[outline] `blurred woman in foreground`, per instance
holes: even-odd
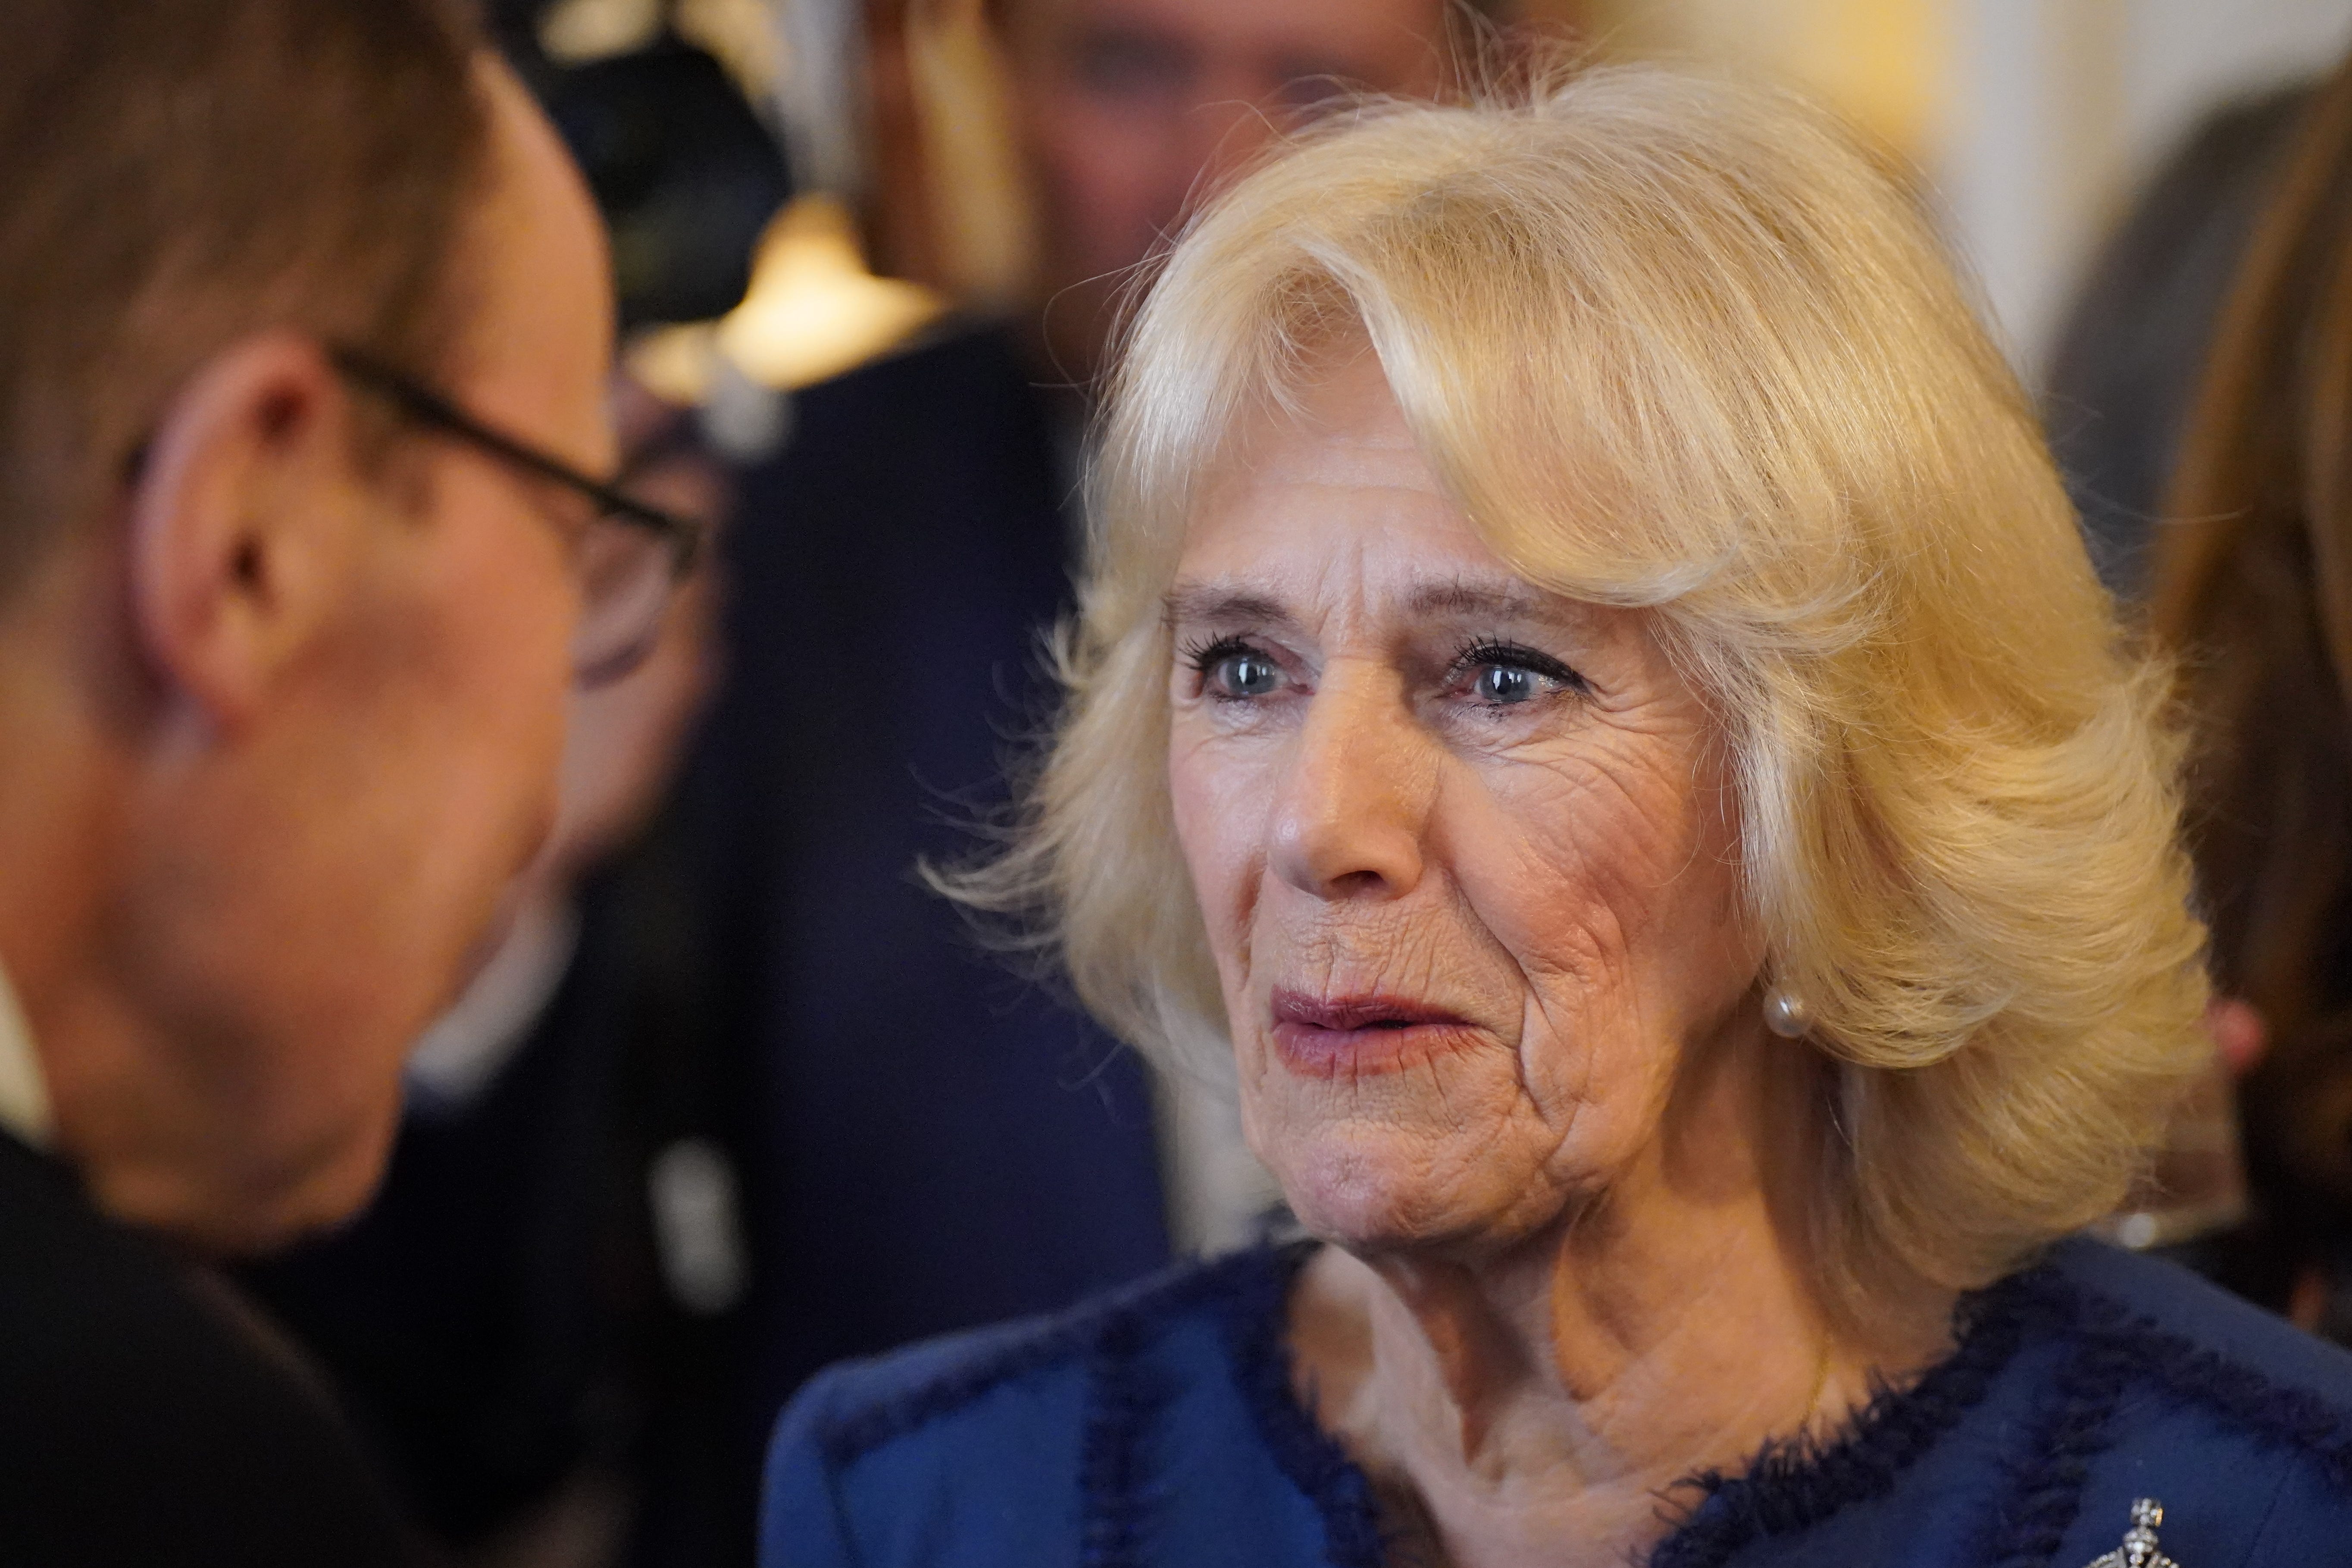
[[[772,1456],[764,1543],[771,1564],[1959,1564],[2083,1563],[2110,1549],[2188,1563],[2305,1563],[2352,1531],[2352,1364],[2167,1267],[2063,1237],[2115,1205],[2204,1047],[2200,930],[2186,910],[2162,675],[2125,654],[2027,406],[1898,187],[1823,118],[1778,100],[1642,68],[1590,72],[1525,105],[1375,110],[1310,139],[1232,191],[1178,245],[1137,323],[1103,431],[1093,574],[1065,664],[1070,701],[1018,842],[957,886],[969,901],[1036,918],[1095,1011],[1147,1051],[1229,1065],[1252,1142],[1314,1241],[1219,1260],[1075,1311],[833,1372],[788,1411]]]

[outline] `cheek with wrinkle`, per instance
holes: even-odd
[[[1169,778],[1177,826],[1218,970],[1252,1142],[1309,1229],[1358,1249],[1492,1244],[1558,1223],[1635,1168],[1660,1137],[1667,1093],[1693,1043],[1719,1026],[1754,980],[1755,948],[1738,914],[1736,844],[1713,725],[1639,612],[1579,604],[1532,589],[1496,558],[1423,464],[1372,366],[1338,375],[1311,418],[1269,429],[1188,535],[1168,605],[1180,654],[1172,672]]]

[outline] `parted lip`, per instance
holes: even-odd
[[[1467,1021],[1451,1011],[1404,997],[1381,994],[1322,996],[1279,986],[1271,994],[1271,1012],[1274,1024],[1335,1031],[1352,1031],[1374,1028],[1402,1028],[1425,1025],[1459,1026]]]

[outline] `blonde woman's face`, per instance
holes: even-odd
[[[1369,354],[1317,387],[1300,421],[1270,420],[1255,430],[1191,527],[1169,606],[1174,634],[1169,769],[1177,825],[1220,972],[1251,1142],[1311,1231],[1360,1250],[1507,1245],[1560,1221],[1654,1156],[1676,1068],[1700,1040],[1761,1028],[1751,998],[1759,952],[1736,889],[1736,819],[1714,724],[1657,645],[1644,614],[1578,603],[1533,589],[1496,560],[1436,485]]]

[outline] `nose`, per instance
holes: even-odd
[[[1434,784],[1434,763],[1417,731],[1398,681],[1379,672],[1351,673],[1335,666],[1328,669],[1297,735],[1273,818],[1272,864],[1285,882],[1318,899],[1381,900],[1402,897],[1417,886],[1423,870],[1423,840]]]

